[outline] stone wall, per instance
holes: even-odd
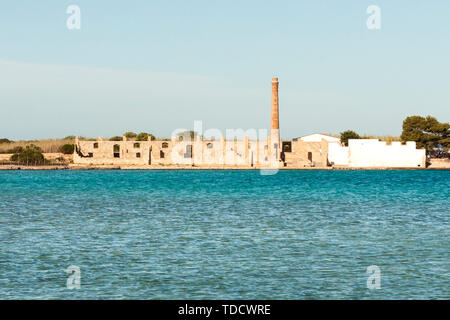
[[[321,142],[283,141],[282,145],[289,142],[291,146],[290,151],[284,152],[285,163],[281,162],[273,163],[271,158],[270,137],[265,141],[249,140],[248,136],[241,140],[227,140],[223,137],[219,140],[202,140],[198,137],[195,141],[162,140],[146,141],[129,141],[124,137],[122,141],[105,141],[101,137],[96,141],[80,141],[76,139],[76,151],[73,157],[74,164],[95,165],[124,165],[147,166],[177,166],[214,167],[221,166],[229,168],[250,167],[323,167],[327,166],[328,143],[324,140]]]
[[[450,159],[429,159],[429,166],[427,166],[431,169],[450,169]]]
[[[290,152],[284,152],[286,164],[286,167],[326,167],[328,164],[327,158],[328,154],[328,142],[324,140],[320,142],[306,142],[299,139],[291,141],[292,151]],[[283,141],[282,146],[288,141]]]
[[[269,153],[267,141],[250,141],[247,136],[242,140],[236,140],[226,141],[223,137],[219,140],[200,140],[200,138],[194,141],[180,141],[173,139],[169,141],[165,140],[143,141],[129,141],[124,137],[122,141],[104,141],[101,137],[96,141],[82,141],[76,140],[76,151],[73,157],[74,164],[101,165],[136,165],[140,166],[144,165],[159,166],[204,166],[204,167],[221,165],[224,166],[247,167],[268,165],[269,160],[268,157]]]

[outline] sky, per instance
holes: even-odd
[[[403,118],[412,115],[432,115],[442,122],[450,121],[450,1],[357,0],[264,1],[168,0],[164,1],[134,0],[123,1],[89,0],[2,0],[0,4],[0,138],[6,137],[14,140],[56,138],[74,135],[89,137],[120,135],[127,131],[152,133],[158,137],[168,137],[179,128],[192,129],[196,120],[203,121],[203,129],[268,129],[270,124],[271,77],[278,77],[280,82],[280,132],[282,138],[288,139],[316,132],[337,134],[347,129],[370,135],[400,135]],[[69,30],[66,23],[70,15],[66,12],[68,5],[78,5],[81,11],[81,29]],[[369,31],[366,22],[370,15],[366,11],[371,4],[380,7],[381,29]]]

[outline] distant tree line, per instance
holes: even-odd
[[[1,138],[0,140],[0,144],[4,144],[11,143],[14,142],[6,138]]]
[[[149,137],[150,137],[152,141],[156,139],[156,137],[152,134],[144,132],[137,134],[133,132],[125,132],[123,135],[123,136],[115,136],[110,138],[109,141],[122,141],[124,136],[128,139],[130,140],[141,141],[147,141]]]

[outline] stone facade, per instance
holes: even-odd
[[[429,159],[429,168],[432,169],[450,169],[450,159]]]
[[[242,140],[227,140],[223,137],[219,140],[202,140],[198,138],[194,141],[165,140],[143,141],[129,141],[124,136],[122,141],[106,141],[99,137],[98,141],[81,141],[77,138],[75,142],[75,152],[73,158],[74,164],[99,165],[129,165],[159,167],[183,167],[190,166],[207,168],[211,167],[238,168],[256,168],[273,167],[270,157],[272,151],[269,147],[270,138],[266,141],[249,140],[247,136]],[[318,142],[304,142],[300,140],[293,141],[289,140],[280,142],[284,151],[279,153],[279,167],[327,167],[327,151],[328,145],[326,141]]]

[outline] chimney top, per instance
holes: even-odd
[[[272,82],[278,82],[278,78],[277,77],[273,77],[275,78],[272,78]]]

